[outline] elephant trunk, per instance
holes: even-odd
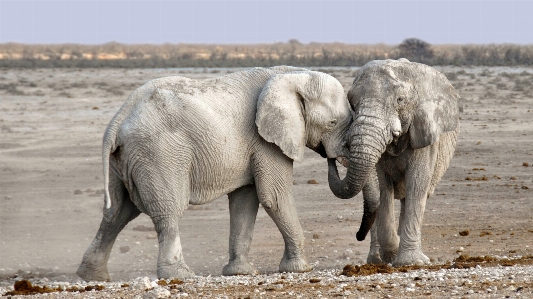
[[[355,120],[351,132],[349,165],[345,179],[340,179],[334,159],[328,159],[328,179],[330,188],[337,197],[346,199],[356,196],[364,187],[364,213],[360,229],[357,235],[357,240],[363,240],[372,226],[376,216],[379,203],[379,191],[375,166],[392,138],[387,132],[387,126],[377,117],[368,116],[360,116]]]
[[[362,190],[366,183],[370,172],[374,167],[384,150],[386,145],[380,140],[371,134],[365,133],[360,134],[356,131],[365,131],[364,128],[357,128],[351,142],[350,151],[349,164],[345,179],[340,179],[337,167],[335,163],[335,159],[328,158],[328,178],[329,186],[334,195],[340,198],[346,199],[354,197]]]

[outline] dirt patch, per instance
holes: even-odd
[[[19,280],[14,283],[14,290],[3,294],[3,296],[22,295],[29,295],[49,293],[60,292],[66,291],[69,292],[83,292],[95,290],[96,291],[101,291],[105,289],[105,287],[101,285],[90,285],[83,288],[79,287],[74,287],[63,289],[61,287],[51,288],[47,286],[33,286],[31,282],[27,280]]]
[[[448,263],[439,265],[413,266],[392,267],[386,264],[380,264],[376,265],[370,264],[360,265],[353,265],[349,264],[345,266],[340,274],[348,277],[361,276],[366,276],[380,273],[383,274],[387,274],[399,272],[406,272],[423,269],[431,271],[437,271],[441,269],[457,269],[472,268],[478,266],[486,267],[499,265],[503,266],[526,265],[533,265],[533,255],[517,258],[498,258],[491,256],[478,256],[472,257],[466,254],[464,254],[454,259],[452,263]]]

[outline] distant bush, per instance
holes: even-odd
[[[433,52],[430,44],[422,40],[415,38],[409,38],[405,40],[398,46],[401,56],[406,58],[412,61],[423,61],[430,60],[433,56]]]
[[[465,65],[488,66],[517,65],[533,65],[533,45],[492,44],[486,45],[431,45],[419,39],[411,38],[405,40],[399,45],[390,45],[378,44],[372,45],[333,43],[312,43],[304,44],[295,39],[284,43],[243,45],[199,45],[195,44],[131,45],[116,43],[109,43],[101,45],[83,45],[73,44],[51,45],[29,45],[12,43],[0,44],[0,67],[11,68],[100,68],[104,67],[115,68],[170,68],[187,67],[202,68],[225,67],[265,67],[277,65],[288,65],[313,67],[336,66],[361,66],[372,60],[381,59],[396,59],[404,57],[410,60],[431,65]]]

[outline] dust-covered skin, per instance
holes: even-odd
[[[364,193],[365,211],[357,239],[363,240],[376,219],[376,223],[371,234],[371,247],[367,261],[371,263],[391,263],[396,266],[427,264],[431,261],[421,250],[421,227],[427,197],[432,195],[437,184],[447,169],[455,150],[459,125],[460,98],[458,93],[444,75],[429,66],[402,59],[399,60],[377,60],[368,63],[358,70],[348,96],[351,105],[354,111],[354,120],[349,133],[350,154],[348,171],[345,179],[341,180],[335,175],[329,177],[331,190],[340,198],[350,198],[360,192],[366,183],[367,187]],[[394,198],[401,200],[399,226],[395,224]],[[334,159],[329,159],[331,173],[335,173],[336,165]]]
[[[200,79],[218,77],[222,74],[239,71],[234,69],[5,69],[0,76],[0,85],[15,84],[21,93],[0,89],[0,261],[0,287],[13,286],[13,280],[7,278],[19,273],[19,277],[46,277],[52,281],[77,281],[76,272],[81,257],[95,234],[102,216],[103,190],[101,151],[102,136],[107,125],[132,91],[152,79],[174,75]],[[422,231],[422,249],[434,264],[451,261],[461,254],[515,256],[532,255],[533,221],[530,214],[533,209],[533,150],[530,137],[533,133],[533,99],[533,68],[513,67],[434,67],[447,76],[459,93],[464,105],[456,151],[449,168],[436,188],[433,196],[427,200]],[[338,274],[347,263],[365,264],[371,238],[358,242],[354,239],[363,213],[361,194],[348,201],[337,199],[328,188],[325,159],[306,148],[303,162],[294,164],[293,193],[305,239],[305,255],[316,270],[333,269]],[[210,276],[214,287],[228,261],[229,209],[226,196],[207,204],[189,207],[183,214],[180,229],[183,254],[189,267],[199,276]],[[435,298],[449,298],[452,291],[461,296],[476,298],[515,296],[529,290],[518,283],[518,277],[528,277],[517,269],[504,267],[516,277],[501,276],[497,291],[488,292],[488,281],[473,268],[468,277],[453,278],[454,273],[441,273],[444,280],[416,281],[407,273],[401,283],[386,274],[377,278],[390,281],[378,293],[374,287],[377,277],[366,281],[356,277],[350,282],[338,282],[352,288],[353,297],[409,296],[408,284],[423,284],[413,293],[423,295],[425,285],[433,283],[440,288],[430,291]],[[122,230],[111,252],[108,269],[113,280],[127,281],[143,275],[155,281],[158,250],[157,236],[150,218],[142,213]],[[263,207],[259,206],[249,260],[260,273],[274,273],[257,279],[279,279],[278,266],[284,247],[283,239]],[[319,68],[339,79],[347,93],[351,85],[357,68]],[[316,285],[306,284],[305,292],[316,297]],[[272,285],[256,286],[263,293]],[[359,285],[365,288],[362,295],[354,291]],[[395,204],[395,213],[398,218],[400,204]],[[319,277],[319,273],[312,271],[308,277]],[[475,286],[461,285],[469,279]],[[319,184],[306,184],[310,180],[316,180]],[[465,295],[471,288],[475,295]],[[458,234],[467,230],[469,235]]]
[[[123,227],[141,213],[147,214],[154,224],[159,243],[157,273],[159,278],[189,278],[195,276],[183,258],[179,222],[188,205],[202,205],[229,193],[230,221],[229,263],[223,269],[224,275],[244,275],[258,273],[248,260],[248,256],[259,202],[276,224],[284,239],[285,249],[278,269],[282,272],[304,272],[312,270],[303,253],[304,237],[297,215],[292,194],[292,160],[302,161],[305,145],[330,158],[345,156],[345,133],[351,120],[351,113],[341,84],[330,75],[305,69],[288,67],[251,69],[212,79],[198,80],[178,76],[166,77],[150,81],[134,91],[109,124],[104,135],[103,151],[105,207],[103,220],[95,238],[85,253],[77,274],[86,281],[111,280],[106,265],[114,242]]]

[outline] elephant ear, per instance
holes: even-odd
[[[432,144],[437,141],[442,133],[455,130],[459,124],[459,114],[460,110],[459,103],[459,96],[457,92],[444,75],[429,67],[424,65],[416,66],[421,69],[420,74],[415,83],[415,89],[418,94],[419,101],[414,113],[412,123],[409,130],[410,138],[410,142],[413,148],[422,148]]]
[[[259,134],[267,141],[275,144],[280,147],[283,153],[290,158],[299,162],[303,159],[305,144],[305,134],[304,99],[299,90],[304,86],[305,82],[309,80],[310,75],[303,73],[293,73],[291,74],[280,74],[276,75],[269,80],[263,88],[259,96],[257,105],[256,122]]]

